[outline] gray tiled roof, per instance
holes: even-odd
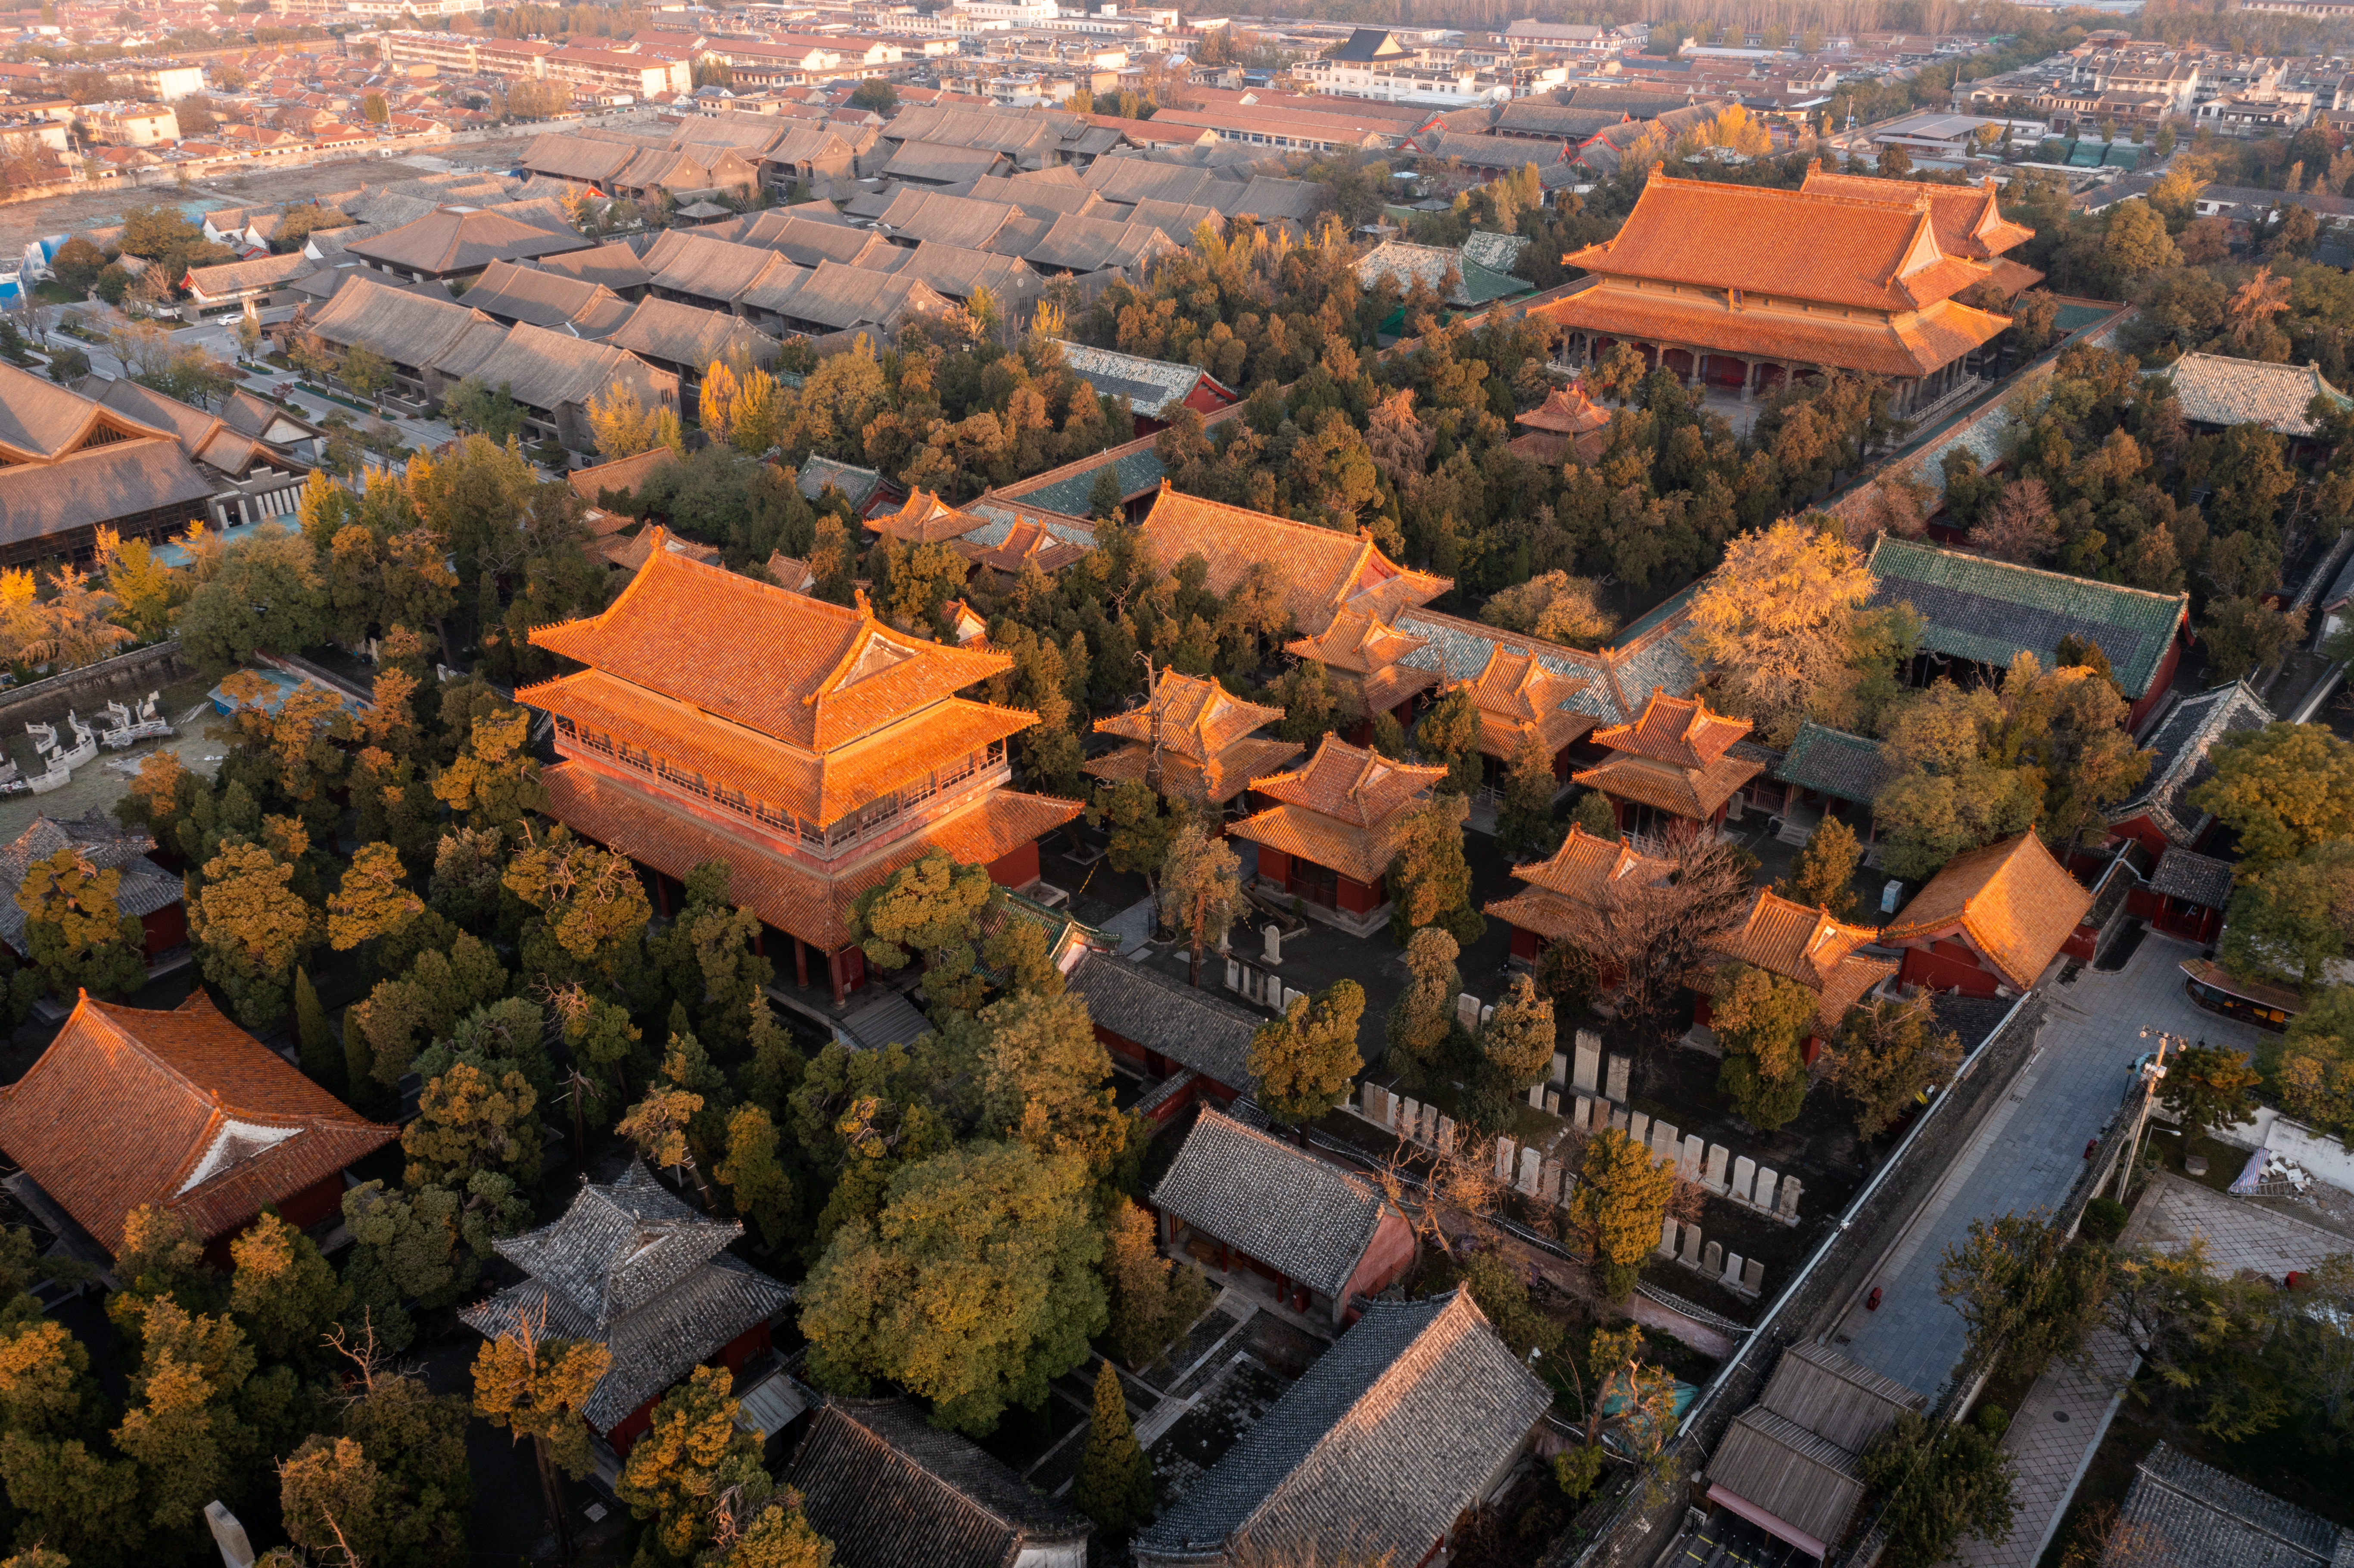
[[[2169,847],[2162,853],[2149,881],[2150,891],[2219,911],[2227,906],[2233,884],[2234,868],[2231,863],[2185,849]]]
[[[1471,681],[1482,672],[1499,642],[1532,649],[1540,666],[1549,672],[1583,680],[1586,684],[1564,701],[1563,707],[1612,724],[1631,718],[1615,701],[1599,661],[1483,624],[1417,611],[1406,611],[1396,618],[1397,630],[1422,640],[1425,645],[1404,655],[1398,662],[1411,668],[1437,671],[1447,681]]]
[[[843,494],[854,508],[864,506],[883,482],[883,476],[876,471],[856,467],[813,456],[801,464],[798,476],[798,487],[803,495],[814,501],[820,496],[826,485],[831,484]]]
[[[2186,1456],[2162,1441],[2139,1464],[2121,1511],[2119,1525],[2137,1538],[2133,1559],[2137,1568],[2318,1568],[2345,1560],[2346,1531],[2322,1519]]]
[[[551,1333],[604,1342],[611,1353],[610,1368],[582,1410],[599,1432],[609,1430],[707,1356],[791,1302],[791,1290],[723,1251],[742,1231],[741,1224],[705,1219],[663,1188],[634,1158],[617,1182],[608,1187],[584,1185],[563,1216],[550,1225],[495,1243],[499,1254],[530,1274],[531,1278],[461,1312],[462,1319],[490,1338],[525,1322],[541,1320]]]
[[[1097,542],[1093,531],[1070,521],[1041,514],[1032,508],[1002,503],[985,496],[964,506],[965,512],[989,520],[962,535],[963,540],[984,548],[993,548],[1004,543],[1017,522],[1025,519],[1035,522],[1056,538],[1091,550]]]
[[[1165,362],[1064,341],[1059,344],[1066,366],[1090,384],[1098,395],[1124,395],[1129,398],[1133,412],[1141,418],[1160,418],[1170,406],[1189,397],[1207,373],[1193,366]]]
[[[1446,1533],[1519,1448],[1550,1404],[1550,1391],[1500,1342],[1466,1290],[1416,1302],[1377,1302],[1182,1499],[1139,1536],[1135,1552],[1144,1565],[1203,1560],[1230,1543],[1247,1542],[1278,1559],[1299,1548],[1345,1542],[1352,1556],[1412,1563]]]
[[[2185,355],[2162,373],[2171,379],[2182,418],[2190,422],[2223,426],[2254,422],[2288,436],[2310,436],[2316,429],[2306,411],[2315,396],[2325,396],[2342,408],[2354,406],[2354,402],[2327,383],[2316,366],[2292,366],[2193,353]]]
[[[99,870],[116,869],[121,873],[115,905],[122,916],[141,917],[180,901],[184,895],[183,879],[148,860],[144,853],[154,848],[154,839],[143,832],[127,832],[102,808],[79,818],[61,821],[37,814],[29,827],[0,853],[0,885],[10,892],[0,903],[0,938],[20,953],[25,952],[26,912],[17,906],[14,895],[34,860],[46,860],[62,849],[72,848]]]
[[[877,1568],[919,1563],[926,1568],[998,1568],[1015,1560],[1022,1548],[1084,1541],[1093,1528],[1087,1520],[1028,1487],[1013,1470],[960,1436],[934,1428],[916,1408],[901,1400],[827,1400],[793,1460],[788,1481],[800,1491],[810,1523],[831,1542],[840,1568]]]
[[[1251,1081],[1246,1064],[1250,1040],[1265,1020],[1206,990],[1197,990],[1145,965],[1094,953],[1069,977],[1069,990],[1084,998],[1095,1024],[1237,1091],[1247,1091]],[[1204,955],[1205,986],[1219,960],[1215,954]]]
[[[1339,1297],[1370,1245],[1384,1208],[1373,1185],[1273,1136],[1253,1130],[1214,1109],[1204,1107],[1152,1196],[1152,1205],[1235,1247],[1329,1298]]]
[[[1886,781],[1890,771],[1878,741],[1805,720],[1775,774],[1781,781],[1852,802],[1870,804]]]
[[[1908,601],[1926,620],[1921,646],[1929,651],[2003,669],[2020,651],[2032,652],[2050,668],[2060,642],[2072,634],[2100,645],[2127,698],[2137,699],[2147,693],[2187,607],[2188,596],[2157,594],[1916,543],[1883,534],[1877,538],[1867,563],[1876,583],[1871,601],[1874,609]]]
[[[2109,810],[2112,824],[2147,814],[2173,843],[2188,847],[2195,843],[2211,817],[2188,804],[2188,793],[2214,774],[2210,749],[2227,735],[2261,729],[2274,720],[2269,709],[2242,680],[2179,702],[2149,740],[2148,749],[2155,754],[2148,776],[2136,798]]]

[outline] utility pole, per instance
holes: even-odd
[[[2158,1047],[2151,1060],[2141,1066],[2140,1075],[2144,1086],[2144,1097],[2137,1115],[2137,1124],[2129,1143],[2127,1157],[2121,1166],[2116,1200],[2125,1202],[2132,1171],[2137,1163],[2139,1149],[2154,1103],[2158,1086],[2167,1075],[2165,1060],[2168,1046],[2189,1049],[2188,1039],[2157,1031]],[[2154,1032],[2146,1028],[2140,1031],[2139,1038],[2149,1039]]]

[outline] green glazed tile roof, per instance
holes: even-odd
[[[1877,608],[1906,601],[1925,619],[1924,649],[1995,667],[2006,666],[2021,651],[2031,652],[2050,668],[2062,639],[2073,634],[2100,645],[2128,699],[2145,694],[2187,609],[2188,594],[2168,596],[2001,562],[1882,535],[1867,562],[1876,583],[1871,602]]]
[[[1888,770],[1879,743],[1861,736],[1826,726],[1810,720],[1804,722],[1781,763],[1774,770],[1775,776],[1785,782],[1852,802],[1870,805],[1886,779]]]
[[[1021,492],[1018,499],[1031,505],[1081,518],[1090,516],[1090,496],[1097,474],[1104,465],[1098,464],[1035,490]],[[1123,498],[1130,498],[1157,488],[1167,471],[1150,446],[1118,458],[1114,467]]]

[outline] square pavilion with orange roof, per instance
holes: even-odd
[[[552,817],[654,873],[658,902],[697,864],[717,859],[732,867],[731,895],[774,936],[792,941],[797,981],[809,987],[811,948],[824,960],[835,1006],[865,980],[864,958],[847,930],[851,904],[906,865],[935,851],[988,869],[993,880],[1018,892],[1039,882],[1037,836],[1077,816],[1082,803],[1013,790],[1006,741],[1038,722],[1034,714],[957,695],[1011,667],[1011,657],[982,648],[945,645],[896,630],[877,620],[861,594],[855,608],[833,605],[667,551],[654,530],[649,560],[602,614],[534,630],[531,640],[585,668],[518,693],[518,700],[553,714],[559,762],[542,774]]]
[[[1162,796],[1225,809],[1250,788],[1252,779],[1274,773],[1303,754],[1304,746],[1257,735],[1259,727],[1284,718],[1284,709],[1248,703],[1228,694],[1217,682],[1164,670],[1157,675],[1149,701],[1129,711],[1096,721],[1095,731],[1126,738],[1130,744],[1084,763],[1085,771],[1111,784],[1133,780],[1152,782]],[[1150,777],[1155,746],[1160,749],[1158,779]]]
[[[1905,948],[1901,972],[1903,982],[1982,998],[2026,992],[2061,954],[2090,959],[2091,936],[2078,931],[2094,898],[2032,832],[1958,854],[1947,863],[1876,937],[1882,946]]]
[[[1511,952],[1515,959],[1534,963],[1552,944],[1585,941],[1599,922],[1606,919],[1615,902],[1666,882],[1674,868],[1671,862],[1640,853],[1623,840],[1598,837],[1573,824],[1559,848],[1546,859],[1512,867],[1511,875],[1530,885],[1510,897],[1489,903],[1482,912],[1512,927]]]
[[[1967,359],[2009,325],[2009,317],[1961,303],[1956,297],[1981,281],[2006,287],[2025,270],[1999,262],[1999,252],[2028,237],[2013,224],[1982,222],[1987,196],[1973,192],[1977,219],[1916,184],[1818,179],[1796,191],[1667,177],[1655,172],[1617,236],[1565,256],[1564,265],[1596,274],[1599,281],[1529,312],[1569,334],[1565,353],[1575,363],[1590,364],[1620,343],[1689,382],[1751,394],[1776,390],[1806,376],[1835,372],[1875,375],[1892,383],[1900,415],[1934,404],[1964,383]]]
[[[1569,699],[1587,687],[1587,680],[1546,669],[1532,647],[1499,640],[1479,674],[1447,689],[1466,691],[1478,711],[1484,783],[1500,789],[1526,738],[1533,736],[1544,753],[1556,780],[1555,800],[1568,789],[1571,774],[1570,749],[1596,726],[1595,716],[1569,705]]]
[[[1634,722],[1594,730],[1590,738],[1614,754],[1602,763],[1574,775],[1577,782],[1602,791],[1611,799],[1622,832],[1660,836],[1680,827],[1713,829],[1723,821],[1729,800],[1766,766],[1762,761],[1730,754],[1752,727],[1747,720],[1713,713],[1700,697],[1677,698],[1657,689]]]
[[[1860,949],[1881,941],[1880,932],[1835,920],[1824,908],[1808,906],[1761,888],[1745,917],[1714,942],[1712,953],[1721,963],[1742,962],[1799,984],[1817,997],[1816,1026],[1801,1045],[1805,1059],[1811,1064],[1821,1046],[1833,1040],[1846,1013],[1868,992],[1898,974],[1898,963],[1863,954]],[[1696,987],[1695,1022],[1707,1023],[1712,1001],[1705,988]]]
[[[1288,653],[1323,665],[1336,688],[1354,697],[1364,715],[1345,737],[1360,747],[1370,743],[1373,717],[1387,712],[1403,726],[1410,722],[1416,698],[1440,682],[1444,671],[1407,664],[1404,660],[1428,646],[1428,640],[1403,631],[1374,609],[1343,606],[1319,635],[1298,638],[1285,645]]]
[[[1402,763],[1327,735],[1304,768],[1254,779],[1250,789],[1275,804],[1230,826],[1229,835],[1258,843],[1258,880],[1262,886],[1300,900],[1313,915],[1356,935],[1366,935],[1389,918],[1386,871],[1397,853],[1407,816],[1446,776],[1447,768]]]

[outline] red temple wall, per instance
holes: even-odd
[[[143,952],[151,959],[168,950],[186,945],[189,941],[185,906],[181,901],[175,901],[140,918],[143,933]]]
[[[1017,847],[988,866],[989,874],[996,885],[1017,889],[1028,886],[1040,878],[1040,850],[1034,840]]]
[[[1960,991],[1964,995],[1990,1000],[2004,980],[1982,966],[1975,954],[1956,942],[1937,942],[1933,948],[1907,948],[1900,970],[1899,980],[1907,985],[1925,985],[1940,991]]]

